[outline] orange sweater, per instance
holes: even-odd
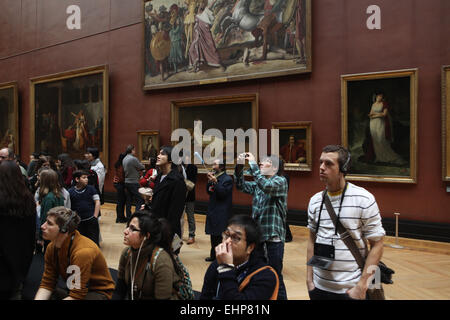
[[[52,241],[48,246],[45,255],[45,267],[43,276],[41,281],[40,288],[44,288],[53,292],[55,288],[59,274],[66,282],[69,276],[73,278],[74,271],[66,273],[68,266],[68,250],[72,235],[74,235],[72,246],[70,250],[70,265],[79,267],[80,273],[79,289],[75,288],[69,291],[69,296],[75,299],[84,299],[88,291],[87,285],[89,284],[89,291],[93,291],[101,293],[111,299],[115,286],[106,263],[104,256],[96,244],[86,237],[81,235],[77,230],[69,235],[58,251]],[[55,250],[57,250],[58,257],[56,259],[56,254]]]

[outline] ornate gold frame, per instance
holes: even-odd
[[[15,82],[1,83],[0,86],[0,90],[4,90],[11,89],[13,90],[13,107],[14,117],[13,121],[14,123],[14,127],[12,128],[14,131],[14,152],[19,155],[20,147],[20,136],[19,117],[18,86],[17,82],[13,81]],[[1,140],[4,137],[0,137]]]
[[[155,145],[157,150],[160,148],[159,131],[158,130],[138,130],[137,133],[138,142],[137,146],[137,155],[139,160],[144,164],[149,164],[149,160],[143,159],[143,146],[142,141],[144,137],[151,136],[156,137],[157,141],[157,143],[153,145]]]
[[[306,163],[286,163],[285,161],[284,168],[287,171],[312,171],[312,121],[298,121],[296,122],[280,122],[272,123],[272,128],[281,130],[306,129],[306,145],[305,149],[306,153]],[[281,144],[279,147],[281,148]]]
[[[450,65],[442,67],[442,177],[444,181],[450,181]]]
[[[109,126],[109,70],[108,65],[102,65],[100,66],[96,66],[68,71],[49,75],[41,76],[30,79],[30,153],[35,152],[35,131],[36,127],[35,118],[35,114],[36,110],[35,105],[35,85],[40,84],[57,81],[62,81],[70,79],[95,74],[102,74],[103,84],[102,92],[103,96],[103,149],[100,153],[100,158],[105,167],[107,167],[109,163],[109,142],[108,144],[109,134],[108,128]]]
[[[398,70],[359,74],[345,75],[341,75],[341,103],[342,107],[341,114],[341,121],[342,125],[341,130],[342,143],[344,147],[349,147],[348,138],[348,82],[353,81],[358,81],[393,78],[410,77],[410,83],[409,88],[410,92],[410,149],[409,159],[410,161],[410,173],[408,177],[398,176],[363,174],[353,174],[349,173],[346,177],[348,180],[361,181],[392,182],[399,183],[417,183],[417,113],[418,79],[418,69],[406,69],[404,70]]]

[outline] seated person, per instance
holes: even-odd
[[[35,300],[57,300],[61,299],[68,300],[107,300],[111,299],[115,286],[114,282],[111,276],[104,257],[97,245],[91,240],[86,237],[81,235],[76,229],[80,221],[80,217],[73,211],[67,208],[61,206],[53,208],[48,212],[46,222],[41,226],[43,239],[50,241],[45,254],[45,261],[44,272],[38,292],[36,293]],[[67,283],[68,289],[63,289],[56,286],[59,275]]]
[[[124,243],[127,247],[123,251],[119,263],[117,284],[113,299],[118,300],[128,299],[132,300],[161,299],[175,300],[179,299],[177,293],[174,289],[180,278],[181,271],[175,261],[171,246],[173,235],[166,219],[158,219],[147,212],[138,210],[132,215],[128,224],[124,231]]]
[[[266,261],[260,243],[261,233],[258,225],[251,217],[244,215],[236,215],[229,220],[227,228],[223,233],[223,242],[216,247],[216,260],[209,267],[205,275],[200,300],[216,299],[223,300],[277,300],[279,283],[276,271],[269,266]]]

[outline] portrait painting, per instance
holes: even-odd
[[[194,153],[194,144],[200,145],[202,150],[201,155],[203,155],[205,150],[212,142],[217,143],[221,146],[221,150],[216,155],[214,149],[211,153],[211,158],[218,157],[222,158],[224,162],[227,162],[227,168],[234,168],[233,164],[236,164],[236,159],[239,151],[252,151],[256,153],[257,148],[256,143],[250,147],[250,138],[246,138],[244,144],[244,150],[239,150],[236,136],[227,136],[227,129],[232,129],[234,133],[241,130],[245,133],[249,129],[258,129],[258,94],[246,94],[242,95],[215,97],[208,97],[178,100],[172,101],[172,131],[179,128],[187,129],[191,137],[191,162],[195,164]],[[220,136],[208,135],[210,129],[217,129]],[[233,146],[233,151],[229,153],[231,157],[227,158],[227,143]],[[198,166],[199,170],[204,170],[204,166]],[[200,132],[199,136],[195,135],[194,132]],[[238,114],[240,116],[229,116]],[[208,162],[206,158],[202,160]]]
[[[272,124],[272,129],[279,129],[279,150],[278,150],[280,158],[284,161],[284,169],[288,171],[311,171],[312,161],[312,147],[311,143],[312,139],[311,135],[312,129],[312,122],[308,121],[300,121],[296,122],[278,122]]]
[[[147,90],[233,81],[311,72],[311,0],[152,0],[143,2],[144,39],[143,44],[143,89]]]
[[[444,66],[442,69],[442,165],[442,173],[444,181],[450,181],[450,66]]]
[[[142,130],[137,132],[138,138],[138,143],[137,154],[138,158],[141,162],[145,164],[149,164],[151,158],[156,158],[159,153],[160,144],[159,139],[159,131],[155,130]]]
[[[108,160],[108,66],[100,66],[85,69],[72,71],[31,79],[30,101],[31,105],[31,152],[45,152],[53,156],[63,153],[68,153],[72,159],[83,159],[87,147],[98,147],[101,160],[107,167]]]
[[[417,69],[393,71],[353,75],[345,75],[341,77],[342,91],[342,143],[351,151],[351,168],[346,178],[353,180],[411,183],[416,183],[417,131]]]
[[[0,84],[0,115],[1,113],[0,121],[0,148],[11,148],[17,155],[19,152],[19,123],[18,100],[18,87],[16,82],[6,83]]]

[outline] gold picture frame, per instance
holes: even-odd
[[[19,116],[18,95],[18,86],[17,82],[0,83],[0,114],[2,115],[0,119],[0,148],[8,147],[13,149],[15,154],[19,154],[20,146]]]
[[[150,164],[149,158],[152,157],[156,158],[159,153],[160,144],[159,135],[159,130],[137,130],[138,143],[137,154],[139,160],[144,164]],[[149,141],[150,143],[150,149],[149,146]]]
[[[202,135],[207,129],[216,128],[222,132],[223,137],[226,137],[225,129],[243,129],[244,132],[250,129],[258,130],[258,93],[253,94],[246,94],[226,96],[221,96],[181,99],[171,101],[171,125],[172,133],[175,129],[182,128],[186,129],[190,132],[192,140],[191,145],[191,151],[194,144],[194,121],[198,120],[202,120]],[[208,171],[201,165],[197,165],[200,174]],[[227,164],[227,171],[234,169],[234,165]],[[239,114],[239,117],[230,117],[230,114]],[[204,145],[202,141],[202,152],[204,149]],[[191,163],[195,163],[193,157]],[[195,153],[191,152],[192,158]],[[237,155],[235,152],[235,163]],[[235,144],[235,151],[236,153],[236,142]]]
[[[352,154],[352,164],[349,172],[346,176],[347,180],[405,183],[417,183],[417,98],[418,68],[370,73],[346,75],[341,75],[342,133],[342,143]]]
[[[102,65],[32,78],[30,82],[30,152],[39,151],[44,151],[53,156],[63,153],[67,153],[74,159],[83,159],[87,147],[98,147],[101,161],[107,168],[109,159],[108,129],[109,125],[109,92],[108,65]]]
[[[284,162],[284,169],[287,171],[312,171],[312,121],[298,121],[296,122],[278,122],[272,123],[272,129],[279,129],[279,152],[280,158],[282,158]]]
[[[274,7],[274,14],[270,15],[265,14],[265,0],[256,0],[252,2],[250,14],[247,1],[217,2],[192,0],[181,1],[169,0],[142,0],[143,39],[142,44],[142,76],[143,90],[149,90],[210,84],[306,73],[310,73],[312,69],[312,0],[288,0],[280,6]]]
[[[442,66],[442,175],[443,181],[450,181],[450,65]]]

